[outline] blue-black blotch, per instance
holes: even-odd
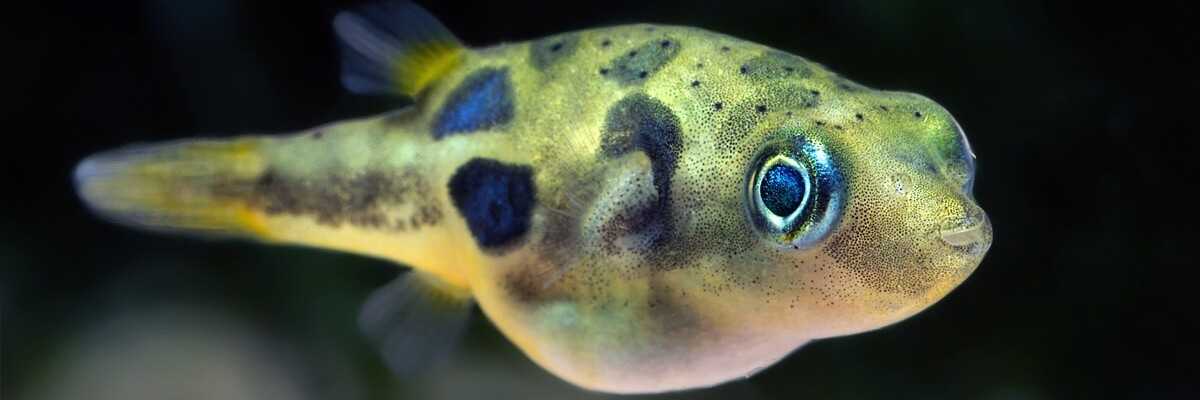
[[[449,135],[474,132],[506,123],[512,119],[514,111],[512,88],[508,68],[484,68],[473,73],[462,81],[448,97],[435,119],[432,132],[435,139],[441,139]]]
[[[666,238],[672,228],[672,200],[671,196],[672,180],[682,148],[680,121],[670,108],[662,102],[645,94],[635,93],[622,98],[609,109],[601,140],[601,154],[610,157],[616,157],[635,150],[643,151],[651,161],[652,177],[657,196],[654,202],[643,205],[644,209],[639,211],[639,223],[635,230],[660,232],[661,238]]]
[[[646,43],[615,58],[604,68],[612,72],[603,74],[608,78],[624,85],[641,83],[664,66],[678,54],[681,47],[678,41],[669,39],[663,39]]]
[[[497,249],[516,242],[528,231],[533,208],[536,202],[532,167],[504,163],[493,159],[474,158],[457,169],[448,184],[453,204],[464,218],[472,235],[480,247],[487,249]]]

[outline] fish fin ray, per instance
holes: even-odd
[[[339,13],[334,20],[334,27],[342,47],[342,83],[351,92],[363,94],[389,94],[414,98],[458,65],[465,49],[461,42],[434,17],[420,7],[408,1],[386,1],[378,3],[372,3]]]
[[[414,270],[403,274],[388,284],[372,293],[364,304],[359,315],[360,329],[379,346],[388,367],[398,374],[404,375],[418,372],[447,359],[458,343],[468,322],[472,301],[468,290],[451,284],[429,274]]]

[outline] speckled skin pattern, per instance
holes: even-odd
[[[754,374],[810,340],[871,330],[905,319],[941,299],[975,270],[992,242],[991,224],[971,196],[975,160],[964,135],[948,112],[924,96],[864,88],[802,58],[750,42],[694,28],[651,25],[631,25],[574,32],[533,41],[465,50],[459,65],[429,87],[413,106],[387,115],[329,125],[287,137],[249,136],[229,142],[187,142],[165,145],[139,163],[140,177],[188,195],[114,193],[121,183],[82,185],[80,191],[100,212],[118,220],[147,226],[239,234],[270,241],[305,244],[383,257],[415,269],[471,296],[498,328],[540,366],[581,387],[612,392],[655,392],[712,385]],[[813,176],[811,207],[797,227],[774,230],[755,197],[755,181],[765,162],[782,156],[806,167]],[[156,177],[153,165],[200,157],[204,146],[244,147],[203,178]],[[468,175],[454,191],[450,180],[473,159],[477,165],[502,165],[501,180],[526,186],[486,187]],[[476,194],[475,189],[508,195],[487,210],[463,210],[479,200],[454,200],[452,192]],[[105,207],[115,195],[128,203],[158,201],[159,215],[137,207]],[[101,156],[80,170],[96,175],[115,168]],[[467,218],[478,219],[475,230],[494,224],[524,223],[489,232],[473,232]],[[459,89],[466,82],[479,88],[481,99]],[[203,201],[209,211],[179,212]]]

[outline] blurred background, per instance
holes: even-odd
[[[1194,183],[1198,74],[1197,6],[1190,2],[1134,2],[1111,7],[1053,1],[861,0],[531,2],[533,1],[420,1],[468,44],[485,45],[610,24],[648,22],[695,25],[803,55],[870,87],[921,92],[951,110],[968,133],[980,160],[975,194],[995,225],[996,243],[976,273],[944,300],[914,318],[874,332],[812,343],[756,376],[717,387],[662,396],[666,398],[933,398],[1018,399],[1083,398],[1198,398],[1195,256],[1186,249],[1196,240]],[[393,377],[356,329],[357,308],[369,292],[392,278],[397,269],[381,261],[314,250],[153,235],[107,224],[87,213],[73,193],[69,171],[84,155],[132,142],[159,141],[192,136],[285,132],[395,108],[391,100],[351,96],[340,89],[331,17],[355,1],[309,0],[6,2],[3,120],[5,128],[0,223],[0,399],[204,399],[606,398],[574,388],[534,366],[476,311],[465,343],[446,365],[419,376]]]

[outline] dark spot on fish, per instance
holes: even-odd
[[[214,189],[214,195],[241,200],[269,215],[312,216],[319,225],[337,227],[347,224],[369,229],[404,231],[439,224],[442,217],[442,211],[431,197],[428,183],[423,176],[412,170],[388,171],[367,171],[353,176],[331,175],[319,178],[301,178],[289,177],[272,170],[268,170],[251,182],[234,182],[217,185]],[[403,221],[392,221],[384,208],[397,208],[411,209],[411,214],[400,216]]]
[[[662,46],[660,41],[651,41],[631,50],[627,54],[612,60],[606,68],[612,72],[604,75],[622,84],[629,84],[640,83],[663,67],[678,54],[682,46],[677,45]]]
[[[448,97],[434,121],[432,132],[435,139],[441,139],[450,135],[488,129],[506,123],[512,119],[513,113],[512,89],[507,68],[484,68],[466,77]]]
[[[612,42],[608,39],[604,39],[601,44],[602,47],[606,47],[610,46]]]
[[[704,64],[702,63],[697,63],[696,66],[697,69],[700,69],[704,67]]]
[[[730,47],[726,46],[723,46],[719,49],[723,52],[727,52],[731,50]]]
[[[316,131],[312,133],[312,138],[316,140],[320,140],[324,137],[324,133],[321,129]]]
[[[753,58],[746,62],[742,67],[742,74],[748,75],[752,78],[763,80],[798,76],[803,77],[811,74],[807,61],[800,57],[780,51],[770,51],[762,55]]]
[[[643,151],[650,160],[653,183],[656,193],[656,201],[639,206],[631,229],[638,232],[654,233],[651,247],[656,246],[668,238],[673,225],[671,216],[672,204],[671,191],[673,177],[682,147],[680,122],[677,116],[663,102],[640,93],[629,95],[617,102],[608,111],[601,143],[601,154],[610,157],[616,157],[635,150]]]
[[[543,70],[564,59],[571,56],[576,52],[580,38],[578,34],[571,34],[557,35],[549,37],[533,42],[530,46],[530,59],[534,67],[539,70]]]
[[[816,90],[810,90],[810,93],[815,96],[819,96],[821,94],[820,91]]]
[[[924,115],[921,112],[917,111],[913,114],[915,118],[920,118]]]
[[[671,44],[672,43],[668,40],[664,40],[660,43],[662,47],[669,47]]]
[[[700,85],[700,81],[696,80],[694,80],[691,82],[691,86],[694,87],[699,87]]]
[[[609,69],[605,68],[601,68],[599,71],[600,74],[602,75],[606,75],[609,73]]]
[[[532,167],[504,163],[493,159],[474,158],[456,170],[448,184],[450,195],[453,203],[465,220],[472,235],[481,248],[494,250],[513,244],[528,231],[533,208],[536,203]]]
[[[825,124],[825,122],[820,120],[816,120],[818,121],[815,121],[816,125],[820,126],[824,126]]]
[[[718,102],[714,103],[714,108],[715,110],[720,111],[723,107],[723,103],[721,102]]]
[[[746,65],[742,65],[739,70],[740,73],[744,75],[749,73],[749,67]]]
[[[505,274],[503,279],[504,287],[514,300],[521,302],[533,302],[542,298],[547,291],[544,282],[545,276],[541,276],[535,273],[528,268],[518,268]]]
[[[889,111],[889,108],[887,106],[883,105],[879,105],[878,107],[883,111]]]
[[[764,85],[757,96],[744,99],[728,106],[735,111],[726,118],[722,119],[714,133],[716,142],[724,146],[731,146],[728,151],[718,152],[715,156],[723,162],[735,162],[737,158],[749,152],[750,141],[745,140],[750,132],[755,132],[757,126],[767,120],[772,111],[777,112],[793,111],[806,108],[812,108],[818,105],[819,99],[809,93],[807,89],[794,82],[778,82],[780,84]]]
[[[856,113],[855,116],[855,117],[858,121],[862,121],[864,120],[864,116],[860,113]]]

